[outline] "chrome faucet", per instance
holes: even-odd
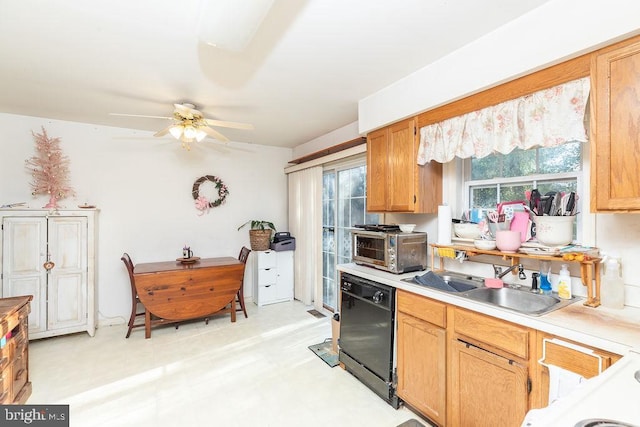
[[[494,272],[494,277],[498,279],[502,279],[505,275],[511,272],[517,268],[518,268],[518,277],[523,280],[526,279],[526,275],[524,272],[524,268],[522,264],[514,264],[506,270],[502,272],[502,267],[494,265],[493,264]]]

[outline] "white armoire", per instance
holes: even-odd
[[[2,226],[2,243],[0,251],[2,297],[32,295],[31,312],[28,319],[30,339],[34,339],[85,331],[92,337],[95,333],[97,313],[95,301],[96,268],[97,209],[61,210],[54,211],[31,209],[0,209],[0,218]]]

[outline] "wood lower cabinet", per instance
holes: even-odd
[[[541,408],[549,405],[549,370],[545,365],[553,365],[580,375],[587,379],[592,378],[608,368],[623,356],[578,343],[538,331],[536,341],[536,360],[540,360],[544,363],[536,366],[535,380],[539,385],[535,401],[531,407]]]
[[[458,426],[520,426],[528,410],[532,383],[529,377],[530,366],[529,347],[536,334],[527,328],[467,310],[451,307],[450,312],[452,317],[449,360],[450,381],[449,386],[450,404],[448,414],[448,424]]]
[[[406,291],[397,289],[397,395],[410,407],[440,426],[520,426],[529,409],[548,406],[549,378],[548,369],[539,360],[577,373],[587,378],[591,378],[617,361],[621,356],[470,310],[454,306]]]
[[[446,308],[445,304],[399,290],[397,294],[398,313],[397,318],[397,371],[398,377],[397,394],[405,403],[417,410],[439,425],[446,425],[446,332],[444,328],[446,317]]]
[[[416,165],[419,142],[416,135],[415,119],[411,118],[370,133],[367,138],[367,212],[392,212],[437,213],[437,206],[442,202],[442,165],[435,162],[422,166]]]
[[[451,355],[450,366],[452,395],[450,425],[470,427],[475,426],[520,426],[528,410],[528,370],[526,364],[502,357],[491,352],[460,340],[451,343]]]
[[[24,404],[31,394],[32,385],[29,380],[28,345],[29,336],[28,329],[28,319],[30,307],[31,296],[23,297],[1,298],[0,303],[0,404]]]
[[[592,93],[591,100],[591,211],[596,212],[627,211],[640,211],[640,176],[637,171],[640,160],[640,99],[637,95],[640,91],[640,38],[637,37],[600,50],[592,57],[591,76]]]

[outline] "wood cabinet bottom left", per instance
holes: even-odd
[[[28,336],[28,319],[30,307],[31,296],[22,296],[20,297],[0,298],[0,404],[25,404],[31,393],[32,385],[29,379]]]

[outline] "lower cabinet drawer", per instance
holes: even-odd
[[[259,299],[261,303],[267,303],[273,301],[277,299],[277,288],[275,284],[271,285],[259,286],[258,291],[259,289]]]
[[[0,373],[0,404],[8,404],[12,403],[11,400],[11,385],[12,381],[11,374],[11,366],[7,365]]]
[[[258,281],[259,285],[269,284],[271,283],[275,283],[277,276],[277,271],[274,267],[269,269],[259,269],[258,274]]]
[[[406,313],[418,318],[426,321],[442,328],[446,327],[446,304],[418,295],[406,291],[398,290],[397,295],[397,305],[398,311]]]
[[[454,318],[454,332],[482,342],[521,358],[524,359],[529,359],[529,335],[531,332],[527,328],[504,321],[480,314],[456,308]]]
[[[26,349],[19,353],[15,352],[16,356],[12,366],[12,389],[15,395],[27,383],[28,375],[28,365],[27,363],[28,359]]]

